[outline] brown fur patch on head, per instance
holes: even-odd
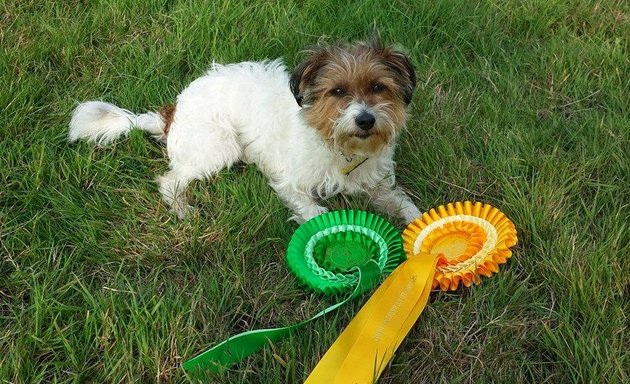
[[[174,118],[174,116],[176,109],[176,105],[165,105],[160,108],[158,112],[161,118],[165,125],[163,129],[164,135],[167,136],[170,129],[170,127]]]
[[[350,45],[318,46],[307,50],[309,57],[296,68],[291,78],[291,88],[299,104],[304,108],[303,112],[306,122],[318,131],[326,142],[340,147],[345,152],[353,152],[374,153],[393,141],[407,120],[406,106],[410,103],[415,83],[415,75],[410,60],[403,54],[385,46],[378,41],[368,43],[357,43]],[[366,132],[359,129],[354,123],[353,113],[357,115],[357,108],[362,108],[375,116],[376,122],[373,129]]]

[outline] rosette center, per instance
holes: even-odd
[[[369,249],[362,244],[348,243],[333,243],[328,246],[324,252],[326,260],[329,264],[330,268],[336,272],[344,272],[356,266],[360,266],[364,265],[371,259],[372,255]]]

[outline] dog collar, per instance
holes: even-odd
[[[367,161],[368,157],[361,155],[342,155],[346,162],[346,163],[340,170],[343,175],[346,176],[348,175],[366,161]]]

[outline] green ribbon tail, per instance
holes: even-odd
[[[353,292],[342,301],[324,309],[316,314],[311,318],[294,325],[285,327],[247,331],[231,337],[185,362],[181,365],[185,370],[196,376],[205,377],[208,372],[217,373],[231,365],[244,359],[262,348],[269,343],[280,341],[294,331],[322,316],[340,307],[363,292],[375,286],[379,279],[381,272],[377,263],[372,260],[360,267],[355,267],[359,272],[359,280]]]

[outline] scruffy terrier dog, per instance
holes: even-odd
[[[86,139],[103,146],[134,128],[145,130],[157,140],[166,143],[171,169],[157,180],[164,200],[181,219],[189,209],[184,192],[191,181],[208,177],[240,160],[256,164],[283,201],[294,213],[293,219],[302,222],[328,210],[317,202],[336,194],[367,194],[376,209],[400,217],[406,224],[421,214],[405,193],[395,185],[393,155],[398,136],[405,125],[416,79],[413,67],[407,56],[377,41],[367,43],[320,45],[306,50],[307,57],[290,76],[281,60],[220,65],[216,64],[203,76],[195,80],[179,95],[175,106],[143,114],[136,114],[108,103],[91,101],[80,104],[74,112],[70,123],[69,140]]]

